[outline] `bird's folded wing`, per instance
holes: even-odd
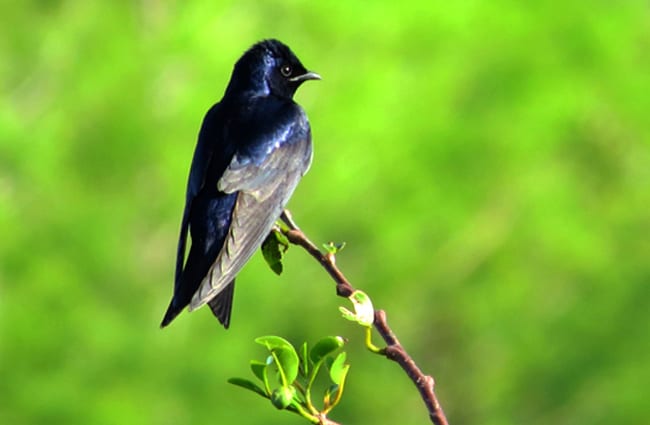
[[[204,185],[206,173],[214,152],[214,145],[209,142],[210,124],[218,113],[220,105],[216,104],[209,110],[204,119],[193,157],[186,192],[185,206],[182,219],[178,245],[177,250],[177,256],[175,276],[175,286],[177,289],[181,282],[181,276],[185,261],[185,257],[187,238],[189,227],[190,213],[194,199]]]
[[[308,169],[311,162],[311,145],[308,132],[302,138],[275,147],[260,164],[250,160],[241,161],[236,155],[218,183],[219,190],[228,193],[238,192],[231,225],[223,247],[190,303],[190,310],[196,309],[210,300],[225,288],[259,247],[277,220],[301,177]]]

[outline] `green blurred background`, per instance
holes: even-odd
[[[436,377],[439,397],[452,424],[647,424],[650,338],[650,15],[646,1],[468,2],[160,1],[135,2],[25,1],[0,5],[0,424],[300,424],[302,418],[275,410],[261,398],[225,383],[231,376],[249,376],[248,360],[265,354],[251,339],[264,334],[279,334],[297,343],[337,333],[349,338],[350,376],[346,396],[332,417],[346,424],[423,424],[429,421],[415,389],[395,365],[362,350],[361,330],[339,317],[334,288],[327,275],[300,249],[290,249],[282,278],[272,274],[258,253],[239,276],[231,330],[225,332],[205,309],[181,316],[164,332],[157,327],[171,295],[175,250],[188,170],[202,116],[221,96],[235,61],[253,42],[273,36],[289,44],[307,67],[321,73],[323,81],[302,86],[297,97],[311,119],[315,148],[314,163],[289,204],[295,218],[314,241],[347,241],[338,263],[355,285],[367,291],[424,370]]]

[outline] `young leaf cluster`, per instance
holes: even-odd
[[[263,336],[254,340],[268,350],[269,354],[264,361],[251,360],[251,369],[258,382],[242,378],[231,378],[228,382],[254,392],[269,400],[276,408],[289,410],[304,417],[313,423],[321,423],[328,413],[340,402],[349,368],[349,364],[345,363],[347,353],[340,351],[345,342],[343,338],[336,336],[324,337],[310,348],[305,341],[298,350],[285,339],[278,336]],[[313,395],[316,379],[326,369],[329,384],[322,395],[322,402],[317,406],[314,402]]]

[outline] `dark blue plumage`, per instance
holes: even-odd
[[[229,327],[235,276],[261,244],[278,218],[300,179],[310,166],[312,153],[310,128],[304,110],[291,99],[297,89],[305,80],[321,78],[316,74],[307,71],[287,46],[276,40],[267,40],[256,44],[244,54],[236,64],[223,98],[208,111],[203,121],[191,166],[177,252],[174,294],[161,325],[166,327],[187,305],[191,311],[206,303],[225,328]],[[191,240],[189,255],[185,256],[189,230]]]

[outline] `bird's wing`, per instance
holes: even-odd
[[[214,144],[210,143],[213,139],[211,126],[219,109],[219,104],[215,104],[207,113],[203,121],[198,140],[193,157],[187,186],[185,206],[182,219],[177,250],[177,257],[175,275],[175,285],[179,286],[185,260],[185,256],[190,215],[194,199],[204,185],[208,167],[213,156],[214,148]]]
[[[233,212],[231,225],[222,248],[206,276],[201,283],[190,304],[190,310],[196,309],[213,298],[228,285],[261,244],[278,218],[300,179],[309,168],[312,153],[309,128],[305,118],[286,125],[283,131],[277,133],[261,160],[256,160],[249,156],[236,154],[218,183],[218,189],[226,193],[237,193],[237,198]]]

